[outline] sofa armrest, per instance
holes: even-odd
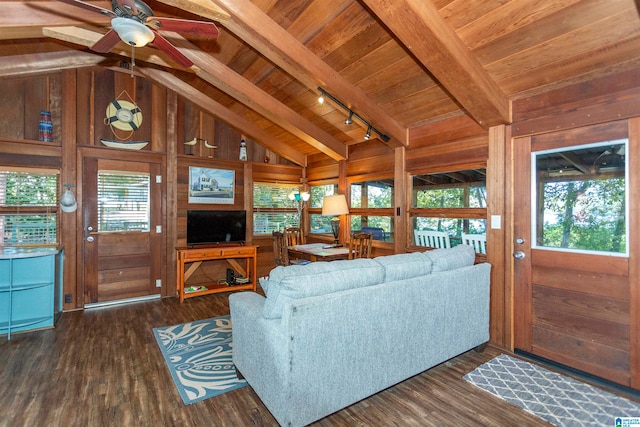
[[[233,359],[235,366],[259,395],[285,389],[288,379],[287,359],[288,347],[282,327],[280,319],[267,319],[263,318],[264,297],[254,292],[232,293],[229,298],[232,325]]]

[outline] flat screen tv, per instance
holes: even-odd
[[[246,211],[242,210],[187,210],[187,246],[208,245],[230,243],[244,243],[246,240]]]

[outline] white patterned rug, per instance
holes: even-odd
[[[246,381],[237,378],[232,359],[231,321],[229,315],[225,316],[154,329],[153,332],[164,357],[175,384],[185,405],[203,400],[246,385]]]
[[[506,355],[500,355],[464,376],[465,380],[559,427],[615,426],[622,425],[640,424],[640,404],[626,399],[563,375],[553,372],[534,364]]]

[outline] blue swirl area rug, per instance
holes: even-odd
[[[190,404],[245,386],[247,381],[238,379],[232,361],[232,330],[231,321],[228,315],[220,317],[202,320],[166,327],[154,328],[153,332],[164,357],[175,384],[184,403]]]
[[[558,427],[618,426],[636,424],[640,425],[640,404],[626,399],[563,375],[548,370],[540,366],[506,355],[500,355],[465,375],[464,379],[484,390],[523,409],[528,412],[541,418]]]

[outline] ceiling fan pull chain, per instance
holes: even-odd
[[[131,78],[134,78],[135,57],[135,46],[133,45],[131,46],[132,52],[132,57],[131,55],[132,60],[131,67]]]

